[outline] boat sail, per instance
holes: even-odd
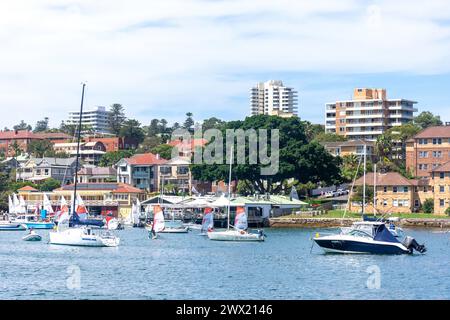
[[[13,201],[10,195],[8,195],[8,213],[13,214],[17,213],[16,212],[16,209],[14,205]]]
[[[47,194],[44,193],[43,198],[43,209],[49,214],[53,214],[54,212],[52,205],[47,195]]]
[[[201,235],[207,235],[207,232],[209,232],[213,231],[214,227],[214,218],[213,209],[208,207],[204,209],[204,215],[202,221],[201,231]]]
[[[83,82],[82,89],[82,94],[78,130],[76,165],[74,184],[74,192],[73,203],[70,214],[64,210],[60,217],[56,231],[51,231],[49,234],[49,244],[78,246],[101,247],[115,247],[119,245],[120,239],[110,232],[98,229],[94,230],[91,226],[84,225],[77,227],[71,226],[71,223],[80,223],[80,221],[77,212],[77,196],[78,170],[80,154],[81,128],[83,113],[83,105],[85,88],[85,84]],[[83,203],[78,201],[79,209],[80,210]]]
[[[153,208],[153,221],[150,228],[148,229],[150,238],[155,239],[157,238],[157,233],[158,233],[162,232],[165,228],[165,223],[163,211],[160,205],[155,205]]]
[[[248,225],[247,220],[247,214],[244,207],[237,207],[236,215],[235,220],[235,225],[231,230],[230,219],[231,189],[231,181],[233,158],[234,149],[232,145],[231,150],[231,155],[229,172],[228,191],[227,221],[227,230],[223,231],[216,231],[208,232],[207,235],[210,240],[225,241],[265,241],[265,236],[262,230],[259,230],[258,233],[251,233],[247,232]]]

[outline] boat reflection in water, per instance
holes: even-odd
[[[414,251],[421,253],[425,253],[426,249],[424,245],[419,245],[414,238],[407,236],[402,239],[398,239],[389,231],[384,222],[373,222],[369,224],[357,224],[346,230],[338,234],[322,236],[318,234],[313,239],[326,253],[358,253],[381,254],[410,254]]]

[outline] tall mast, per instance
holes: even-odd
[[[234,147],[232,144],[231,149],[230,165],[229,172],[228,191],[228,199],[227,218],[228,222],[227,226],[227,230],[231,229],[230,228],[230,213],[231,195],[231,183],[232,171],[231,173],[232,168],[234,151]]]
[[[363,152],[364,162],[363,169],[364,167],[363,184],[363,193],[362,210],[362,215],[366,214],[365,213],[366,195],[366,144],[364,144]]]
[[[78,169],[79,165],[80,149],[81,134],[82,118],[83,111],[84,95],[86,83],[82,83],[82,93],[80,111],[78,128],[77,137],[77,151],[76,158],[75,177],[73,199],[72,214],[75,212],[76,208],[75,209],[76,203],[77,192],[78,178]]]
[[[373,205],[373,212],[376,217],[376,211],[377,193],[376,177],[377,173],[377,166],[378,165],[374,164],[374,188]]]

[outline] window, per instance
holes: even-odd
[[[406,193],[410,190],[409,189],[406,185],[404,188],[403,186],[403,192]]]
[[[445,186],[441,186],[443,185],[439,186],[439,191],[440,193],[444,193],[445,191]]]
[[[426,145],[424,144],[428,144],[428,139],[419,139],[419,144]]]
[[[383,199],[383,205],[385,208],[388,204],[387,200],[385,199]]]
[[[398,187],[396,186],[393,187],[393,192],[396,193],[398,192]]]
[[[387,188],[385,185],[383,188],[383,192],[386,193],[387,192]]]
[[[433,138],[432,141],[434,145],[438,144],[438,145],[442,144],[442,139],[440,138]]]
[[[439,199],[439,203],[440,207],[444,207],[445,205],[445,200],[443,199]]]
[[[419,158],[428,158],[428,151],[420,151],[419,154]]]
[[[442,152],[440,151],[433,151],[433,157],[436,158],[441,158],[442,156]]]
[[[393,205],[394,207],[398,207],[399,205],[399,204],[398,200],[393,200]]]
[[[444,172],[440,172],[440,179],[444,179],[445,177],[445,173]]]
[[[419,200],[417,198],[414,202],[414,206],[415,208],[419,208],[420,204]]]

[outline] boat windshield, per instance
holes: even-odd
[[[366,232],[361,230],[357,230],[356,229],[352,230],[347,234],[357,237],[372,238],[372,236]]]

